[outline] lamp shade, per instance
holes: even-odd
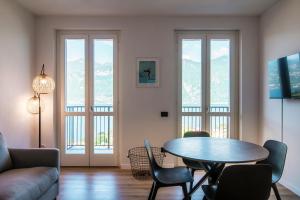
[[[36,76],[33,81],[32,86],[34,91],[39,94],[47,94],[52,92],[55,88],[55,83],[53,79],[45,74],[44,71],[44,64],[43,66],[40,75]]]
[[[55,86],[55,83],[53,79],[46,75],[39,75],[34,78],[32,85],[34,91],[40,94],[46,94],[50,93],[54,90]]]
[[[35,94],[35,96],[29,99],[27,103],[27,108],[28,112],[32,113],[33,114],[38,114],[39,112],[39,99]],[[41,112],[45,109],[45,105],[43,101],[41,100],[40,99]]]

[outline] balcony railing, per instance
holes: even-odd
[[[220,113],[228,113],[230,110],[228,106],[212,106],[209,108],[209,112],[212,113],[210,117],[210,125],[209,123],[210,129],[210,133],[212,137],[227,138],[229,137],[229,133],[230,117],[225,115],[220,115]],[[195,106],[183,106],[181,111],[185,114],[182,117],[182,134],[183,134],[188,131],[198,131],[203,130],[203,126],[201,123],[202,121],[201,116],[193,114],[193,115],[190,113],[197,113],[202,112],[201,107]],[[219,114],[214,116],[213,113],[217,113]]]
[[[94,149],[101,151],[102,150],[113,150],[113,116],[102,115],[104,116],[94,116]],[[67,150],[74,149],[85,149],[85,122],[85,116],[73,116],[71,115],[66,117],[66,142]],[[186,113],[182,118],[182,133],[185,133],[187,131],[200,131],[203,127],[201,123],[201,116],[194,115],[190,115],[187,113],[194,113],[201,112],[201,107],[193,106],[184,106],[181,111]],[[213,137],[220,137],[227,138],[229,129],[229,116],[210,116],[210,132]],[[113,106],[95,106],[92,108],[94,112],[113,112]],[[211,113],[212,112],[220,113],[225,112],[223,113],[229,112],[229,107],[223,106],[214,106],[209,108]],[[67,112],[84,112],[86,107],[82,106],[67,106],[66,109]]]
[[[105,151],[113,149],[113,116],[106,115],[102,116],[94,116],[94,122],[93,120],[94,130],[94,147],[95,151]],[[85,146],[85,122],[85,116],[66,116],[66,143],[67,151],[71,150],[84,152]],[[95,112],[113,112],[113,106],[93,106],[92,109]],[[85,112],[85,106],[66,106],[66,112]]]

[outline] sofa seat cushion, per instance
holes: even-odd
[[[31,168],[14,169],[10,170],[0,173],[0,200],[33,200],[37,199],[43,195],[51,186],[53,184],[58,180],[59,174],[57,168],[45,167],[35,167]]]

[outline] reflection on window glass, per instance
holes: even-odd
[[[201,112],[201,90],[202,92],[201,83],[201,56],[201,39],[183,39],[182,42],[182,112]]]
[[[84,112],[85,110],[85,53],[85,39],[66,39],[65,42],[65,99],[65,110],[68,112]]]
[[[230,108],[230,40],[226,39],[214,39],[210,41],[210,64],[211,62],[210,71],[210,112],[229,112]]]

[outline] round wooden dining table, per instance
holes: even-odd
[[[246,163],[255,162],[263,160],[267,158],[269,154],[268,150],[261,146],[251,143],[233,139],[229,139],[206,137],[190,137],[188,138],[180,138],[171,140],[166,142],[163,147],[164,151],[176,156],[179,157],[196,161],[208,163],[211,163],[211,167],[207,169],[205,175],[197,183],[188,194],[192,195],[204,182],[217,168],[225,164],[242,163]]]

